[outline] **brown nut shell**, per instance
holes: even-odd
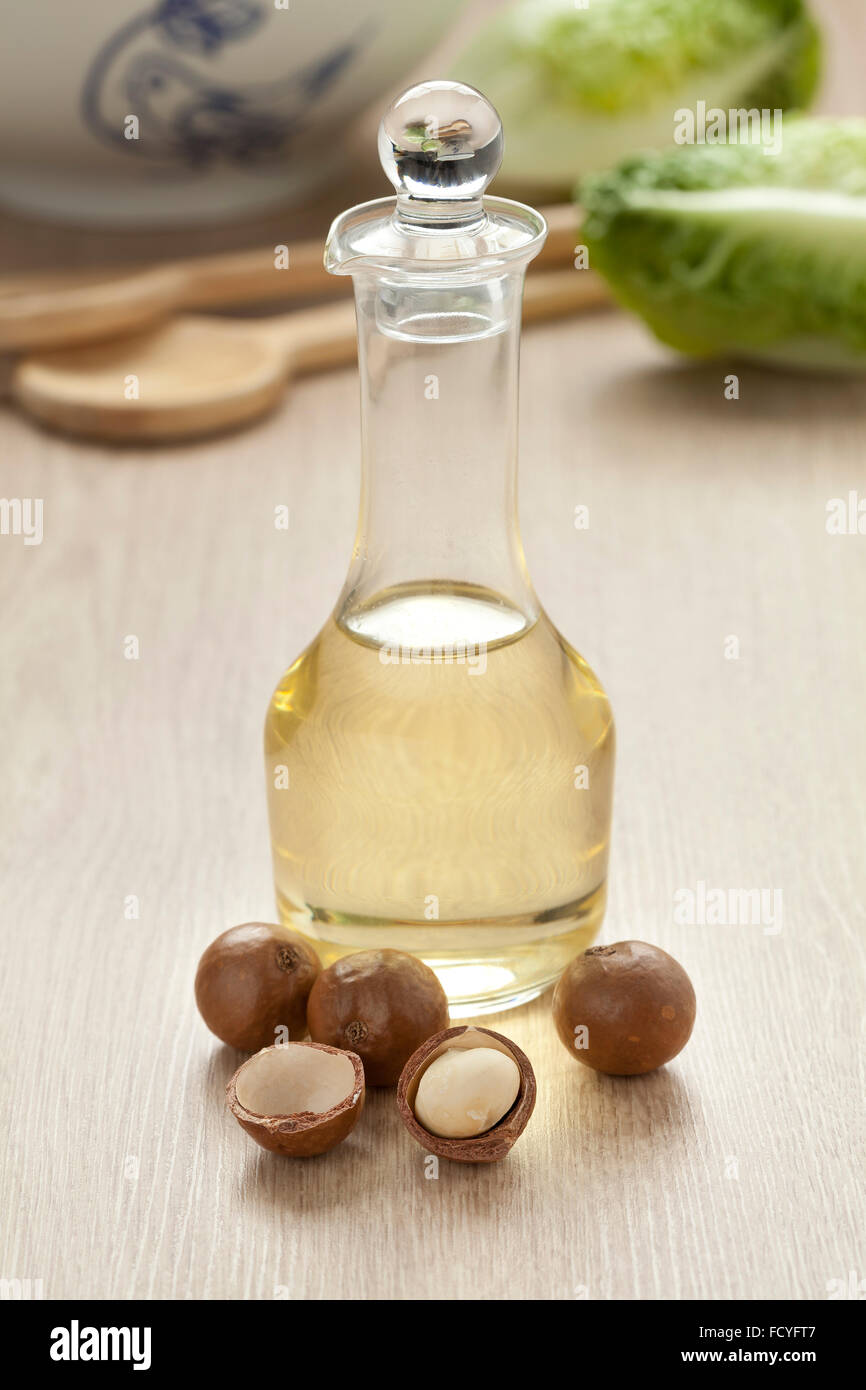
[[[276,1043],[276,1028],[286,1027],[290,1041],[306,1037],[306,1007],[309,993],[322,968],[315,950],[303,936],[281,925],[249,923],[227,929],[208,946],[199,961],[195,982],[195,997],[201,1016],[212,1032],[226,1044],[251,1053]]]
[[[532,1114],[536,1099],[536,1081],[532,1066],[526,1054],[512,1041],[499,1033],[472,1024],[447,1029],[427,1039],[407,1061],[397,1085],[397,1105],[402,1120],[412,1137],[431,1154],[464,1163],[490,1163],[505,1157],[524,1130]],[[514,1105],[498,1123],[482,1134],[467,1138],[445,1138],[434,1135],[421,1124],[414,1113],[414,1102],[420,1080],[427,1067],[448,1049],[455,1047],[473,1048],[480,1046],[495,1047],[513,1059],[520,1073],[520,1087]]]
[[[696,998],[691,982],[683,967],[661,948],[641,941],[625,941],[589,949],[569,963],[556,985],[552,1002],[553,1016],[561,1041],[576,1060],[595,1070],[612,1075],[638,1075],[654,1070],[677,1056],[690,1037],[696,1014]]]
[[[365,1091],[363,1067],[358,1055],[312,1042],[296,1042],[267,1047],[245,1061],[226,1085],[227,1104],[238,1123],[262,1148],[291,1157],[312,1157],[331,1150],[348,1137],[363,1110]]]
[[[394,1086],[408,1058],[423,1041],[449,1024],[448,998],[437,976],[422,960],[401,951],[386,949],[355,952],[340,958],[321,973],[310,992],[307,1008],[308,1027],[313,1040],[355,1051],[363,1061],[366,1081],[369,1086]]]

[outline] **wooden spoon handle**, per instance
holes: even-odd
[[[178,308],[199,309],[283,299],[300,299],[316,296],[348,295],[349,286],[343,278],[334,276],[325,271],[323,263],[323,243],[319,240],[289,244],[280,253],[273,247],[203,257],[177,264],[183,275],[183,287]],[[287,264],[282,264],[282,257],[287,257]]]
[[[574,203],[567,202],[543,207],[541,211],[548,225],[548,236],[541,251],[532,264],[533,267],[560,265],[564,265],[573,259],[582,213]]]
[[[548,320],[591,309],[610,302],[609,295],[603,282],[593,271],[570,268],[538,271],[527,276],[523,300],[523,319],[525,323]]]
[[[334,276],[325,271],[323,261],[323,243],[317,239],[286,246],[283,254],[289,259],[286,268],[278,269],[276,247],[199,258],[177,264],[185,278],[181,306],[193,309],[209,308],[272,298],[295,299],[322,295],[337,296],[348,293],[347,277]],[[578,214],[574,204],[560,204],[543,209],[549,230],[547,239],[535,265],[564,265],[571,259],[577,238]]]
[[[357,350],[354,305],[347,302],[298,311],[268,319],[256,320],[255,333],[268,337],[287,354],[294,372],[316,371],[354,362]],[[608,301],[602,280],[587,270],[565,269],[533,272],[526,279],[523,301],[523,322],[543,321],[593,308]]]
[[[349,297],[348,277],[332,276],[323,269],[321,240],[315,239],[278,248],[272,247],[164,262],[142,267],[33,272],[0,276],[0,351],[6,352],[92,341],[131,332],[161,321],[179,309],[206,309],[268,300]],[[577,229],[577,210],[570,203],[545,208],[550,233],[536,263],[541,266],[565,264],[571,257]]]
[[[335,276],[325,271],[323,261],[323,243],[317,239],[285,246],[283,253],[289,262],[285,268],[277,268],[278,257],[276,247],[204,257],[177,263],[175,269],[183,274],[182,308],[201,309],[270,299],[298,299],[320,295],[347,295],[349,288],[347,277]],[[567,203],[543,209],[550,231],[535,265],[563,265],[571,259],[577,237],[578,214],[574,204]]]
[[[318,371],[354,363],[357,357],[357,343],[354,300],[342,300],[334,304],[298,310],[289,314],[255,320],[255,333],[257,337],[270,339],[278,350],[284,353],[291,373]]]

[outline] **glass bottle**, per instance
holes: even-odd
[[[329,622],[280,680],[265,720],[268,794],[277,899],[282,920],[314,939],[325,964],[352,950],[387,946],[416,953],[438,973],[456,1017],[494,1012],[535,996],[594,938],[603,917],[612,798],[614,731],[609,702],[595,675],[550,623],[532,588],[519,535],[516,506],[518,354],[523,273],[547,236],[544,219],[528,206],[482,196],[502,157],[502,131],[497,113],[480,93],[462,84],[440,81],[409,88],[387,111],[379,130],[379,156],[397,194],[350,210],[333,222],[325,254],[327,269],[354,277],[361,377],[362,477],[359,525],[347,580]]]

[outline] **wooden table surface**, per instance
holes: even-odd
[[[0,538],[3,936],[1,984],[3,1128],[1,1276],[42,1281],[46,1298],[772,1298],[820,1299],[866,1273],[862,1163],[866,740],[864,736],[866,537],[827,534],[826,502],[865,488],[866,395],[862,383],[792,377],[727,362],[695,367],[672,358],[627,317],[610,313],[527,331],[523,347],[521,510],[530,570],[552,618],[598,670],[615,705],[619,742],[610,902],[602,939],[643,938],[663,944],[692,974],[700,1003],[693,1041],[670,1067],[643,1079],[601,1078],[576,1064],[554,1036],[547,997],[492,1021],[528,1051],[539,1079],[539,1107],[507,1161],[483,1170],[443,1163],[435,1181],[397,1118],[392,1092],[373,1092],[356,1134],[326,1159],[280,1162],[255,1147],[224,1110],[223,1085],[241,1057],[210,1036],[195,1011],[191,984],[200,950],[228,924],[274,917],[261,753],[263,711],[278,674],[324,621],[342,581],[354,529],[358,474],[357,379],[352,370],[298,383],[279,412],[250,431],[180,449],[112,451],[43,434],[8,410],[0,418],[0,495],[44,498],[44,543]],[[677,925],[674,895],[697,886],[780,890],[775,926]],[[9,217],[0,242],[30,260],[34,240]],[[838,5],[834,72],[854,68],[839,25]],[[740,373],[740,400],[723,398],[727,371]],[[274,506],[289,504],[290,531],[274,530]],[[574,530],[575,505],[589,506],[589,530]],[[127,636],[138,636],[140,659],[124,658]],[[838,80],[837,110],[852,89]]]

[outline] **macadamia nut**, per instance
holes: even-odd
[[[470,1049],[456,1047],[450,1048],[434,1060],[421,1076],[415,1099],[414,1112],[421,1124],[433,1134],[445,1138],[465,1138],[480,1135],[496,1125],[513,1105],[520,1089],[520,1073],[515,1060],[495,1048],[481,1046]]]

